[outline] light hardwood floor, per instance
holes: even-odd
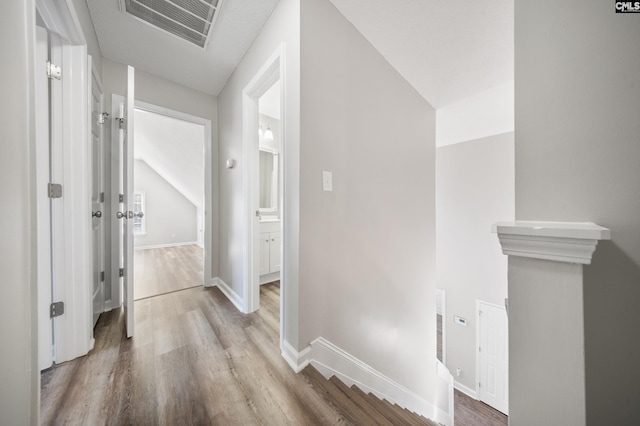
[[[203,285],[203,249],[196,245],[179,246],[150,249],[134,250],[134,299],[138,300],[175,291]]]
[[[130,340],[125,337],[122,311],[113,311],[102,315],[95,330],[96,346],[87,356],[54,367],[42,373],[42,423],[78,425],[324,425],[436,425],[431,422],[406,410],[353,388],[349,388],[334,378],[327,380],[311,367],[296,375],[279,354],[279,282],[261,286],[261,308],[255,313],[247,315],[239,313],[217,288],[192,288],[142,300],[135,302],[136,335]]]

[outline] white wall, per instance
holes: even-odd
[[[86,0],[71,0],[79,22],[82,28],[87,47],[87,53],[91,56],[99,75],[102,75],[102,55],[97,37],[87,5]]]
[[[262,30],[230,78],[218,97],[219,125],[220,197],[220,276],[239,296],[243,297],[243,251],[245,243],[243,189],[242,112],[242,91],[275,50],[284,42],[285,52],[285,79],[283,83],[285,92],[285,145],[283,159],[285,178],[284,232],[285,258],[283,277],[286,287],[285,303],[287,315],[284,327],[285,339],[298,350],[297,312],[298,286],[298,222],[299,190],[298,186],[299,162],[299,68],[299,0],[281,0]],[[236,167],[228,169],[221,165],[229,158],[236,160]]]
[[[145,204],[145,226],[146,234],[134,236],[135,248],[143,248],[149,246],[177,244],[197,241],[197,207],[183,195],[145,162],[140,160],[134,160],[134,179],[135,191],[144,192]]]
[[[614,2],[575,0],[560,2],[545,0],[517,0],[515,5],[516,181],[516,218],[525,220],[591,221],[611,229],[612,240],[598,245],[592,264],[584,269],[584,293],[587,424],[640,424],[640,369],[638,365],[640,350],[637,325],[640,320],[640,121],[637,116],[640,109],[640,54],[640,22],[637,15],[615,14]],[[537,400],[537,395],[544,395],[551,384],[529,371],[531,379],[523,388],[511,388],[511,407]],[[525,413],[517,424],[543,424]],[[557,311],[540,309],[536,316],[552,315]],[[530,354],[524,351],[510,356],[520,356],[525,364]],[[571,363],[570,359],[560,353],[557,361]],[[512,409],[510,416],[515,426],[518,413]],[[545,295],[553,299],[557,292],[551,288]],[[548,344],[540,338],[538,345]]]
[[[495,87],[460,100],[437,110],[436,115],[436,146],[439,147],[481,138],[514,131],[514,82],[511,80]]]
[[[435,111],[360,34],[329,1],[302,0],[301,8],[300,285],[300,343],[303,347],[320,335],[433,404],[436,395],[435,304]],[[322,170],[333,172],[333,192],[322,192]]]
[[[502,306],[507,295],[507,257],[503,255],[497,238],[491,231],[492,225],[499,220],[514,220],[515,211],[514,133],[502,134],[437,148],[436,153],[436,248],[438,287],[446,290],[446,366],[454,373],[458,367],[463,373],[455,380],[472,390],[476,390],[476,332],[477,326],[475,318],[476,300],[482,300]],[[452,321],[455,314],[467,320],[467,327],[459,326]]]
[[[156,76],[137,70],[135,80],[136,84],[135,93],[136,100],[145,102],[211,120],[212,124],[211,134],[212,180],[212,209],[209,225],[212,230],[212,277],[216,277],[218,273],[218,240],[219,236],[218,227],[218,159],[217,98],[166,80]],[[111,112],[111,98],[112,94],[124,95],[126,87],[126,65],[103,58],[103,80],[105,92],[106,110]],[[108,125],[105,129],[105,140],[109,142],[105,144],[107,163],[105,167],[105,181],[111,187],[114,178],[111,174],[111,164],[112,160],[110,127]],[[111,198],[109,194],[110,187],[107,190],[105,209],[108,214],[104,221],[106,235],[111,235],[111,216],[115,210],[111,205]],[[108,244],[106,248],[108,255],[106,261],[107,266],[111,264],[111,248]],[[110,268],[107,268],[107,282],[110,282]]]
[[[0,2],[0,14],[4,23],[0,27],[0,49],[3,54],[3,63],[0,69],[0,89],[4,101],[0,109],[0,191],[3,201],[0,205],[0,257],[2,261],[0,269],[0,295],[5,303],[0,312],[0,334],[4,342],[0,351],[0,358],[3,366],[0,371],[0,424],[15,425],[38,424],[40,378],[37,363],[37,320],[34,310],[36,303],[36,245],[34,149],[35,145],[33,63],[35,24],[35,8],[33,0]]]

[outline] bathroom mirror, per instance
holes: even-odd
[[[278,206],[278,152],[272,149],[265,147],[259,147],[259,163],[260,185],[259,211],[263,213],[273,213],[277,212]]]

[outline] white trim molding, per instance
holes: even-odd
[[[374,394],[379,398],[384,399],[423,416],[445,425],[453,425],[453,401],[449,401],[450,412],[446,412],[432,403],[425,400],[416,394],[330,342],[320,336],[311,343],[310,363],[327,379],[334,375],[348,386],[355,385],[365,392]]]
[[[579,264],[590,264],[599,240],[611,240],[610,230],[589,222],[549,222],[527,221],[514,221],[512,222],[498,222],[493,227],[493,232],[498,234],[503,253],[507,255]]]
[[[308,346],[299,352],[294,348],[288,341],[284,340],[281,349],[283,358],[284,358],[292,369],[297,373],[301,371],[310,363],[311,359],[311,346]]]
[[[163,244],[149,245],[141,246],[137,246],[136,245],[135,250],[141,250],[150,249],[163,248],[174,247],[192,245],[198,245],[198,241],[190,241],[188,242],[180,242]]]
[[[243,312],[243,301],[241,297],[225,282],[219,277],[216,277],[214,280],[213,278],[210,286],[217,286],[221,291],[234,305],[240,312]]]
[[[472,398],[477,401],[477,393],[476,391],[457,381],[454,381],[454,388]]]

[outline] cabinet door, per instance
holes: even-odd
[[[260,266],[259,275],[264,275],[270,272],[270,233],[260,233],[259,243],[260,245]]]
[[[280,247],[280,232],[274,233],[269,233],[270,239],[270,244],[269,248],[270,258],[269,272],[273,273],[280,271],[280,256],[281,252]]]

